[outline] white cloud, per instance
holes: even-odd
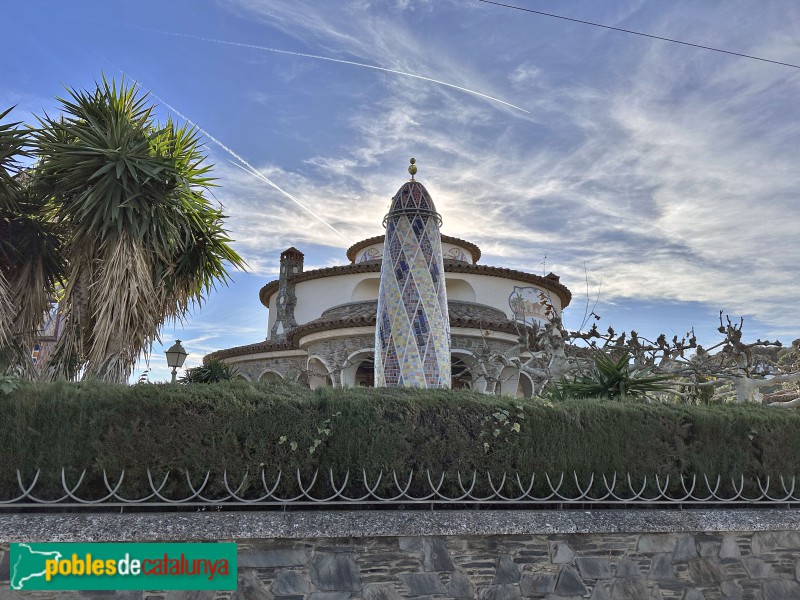
[[[534,65],[528,63],[524,63],[516,67],[512,73],[508,77],[511,82],[518,85],[521,84],[528,84],[537,81],[542,75],[542,70]]]
[[[400,69],[414,70],[503,97],[509,93],[532,113],[521,115],[428,83],[381,75],[382,94],[339,115],[352,134],[334,150],[306,157],[302,172],[275,165],[263,165],[265,173],[355,240],[375,235],[389,199],[403,179],[407,155],[416,154],[420,168],[418,178],[427,184],[445,221],[444,232],[480,243],[487,260],[538,272],[543,255],[569,286],[582,286],[584,260],[594,276],[604,278],[604,298],[693,300],[752,315],[777,328],[800,323],[800,244],[796,243],[800,222],[800,176],[794,159],[800,128],[791,116],[800,87],[800,77],[789,69],[653,41],[625,38],[624,33],[581,31],[588,44],[599,44],[614,62],[603,81],[584,73],[566,79],[545,60],[524,59],[532,46],[515,49],[494,40],[503,50],[481,63],[443,34],[440,41],[371,3],[320,8],[318,4],[239,1],[235,4],[310,46]],[[240,174],[225,176],[225,201],[234,217],[230,223],[246,256],[261,269],[286,245],[319,244],[341,249],[342,240],[301,215],[284,200]],[[786,61],[797,60],[800,48],[785,17],[771,11],[749,28],[727,34],[719,27],[708,42]],[[611,19],[610,24],[643,18],[654,33],[696,39],[708,33],[702,20],[690,25],[680,7],[642,16],[642,3],[634,3]],[[713,8],[704,20],[720,18]]]

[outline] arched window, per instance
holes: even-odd
[[[448,278],[446,280],[446,286],[447,296],[449,301],[453,301],[476,302],[476,295],[474,289],[470,283],[463,279]]]
[[[519,378],[518,386],[517,387],[516,396],[520,398],[531,398],[533,395],[533,384],[529,376],[523,372],[521,372]]]
[[[451,362],[451,371],[452,375],[451,380],[451,389],[472,389],[472,375],[470,370],[466,363],[460,358],[453,356]]]
[[[359,364],[355,374],[355,387],[374,387],[374,362],[369,359],[363,361]]]
[[[312,390],[322,387],[328,387],[332,386],[332,382],[327,367],[323,361],[317,357],[311,357],[308,361],[308,378],[309,386]]]
[[[373,357],[374,351],[371,349],[363,349],[350,355],[347,360],[347,366],[342,369],[341,376],[342,387],[374,387],[374,362]]]
[[[374,300],[378,299],[380,280],[379,278],[367,278],[358,283],[353,290],[351,300],[355,302]]]
[[[518,385],[520,372],[517,368],[509,367],[505,367],[501,370],[495,389],[495,394],[500,395],[507,395],[516,396]]]

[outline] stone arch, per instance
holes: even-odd
[[[267,369],[259,377],[259,381],[265,382],[280,381],[283,379],[283,375],[275,370]]]
[[[352,353],[351,353],[346,362],[347,366],[341,371],[341,377],[342,387],[374,387],[374,349],[370,348],[364,348]]]
[[[322,387],[332,387],[332,380],[330,374],[331,371],[328,367],[327,363],[318,355],[310,356],[307,362],[307,371],[309,387],[313,390]]]
[[[472,375],[467,364],[459,357],[453,356],[451,360],[451,389],[472,389]]]
[[[534,386],[533,382],[530,377],[525,372],[520,372],[519,376],[519,380],[516,392],[516,396],[520,398],[530,398],[533,396]]]
[[[453,349],[451,353],[451,387],[454,389],[471,389],[483,393],[486,391],[486,379],[483,375],[483,368],[473,353],[466,350]]]
[[[249,377],[245,374],[241,372],[237,372],[232,379],[237,380],[241,380],[249,382],[251,381]]]
[[[500,395],[507,395],[516,396],[519,383],[519,377],[520,373],[519,369],[508,366],[501,370],[498,376],[498,380],[495,385],[495,394]]]
[[[380,278],[376,277],[371,277],[362,280],[357,284],[353,290],[351,297],[351,301],[356,302],[372,300],[377,300],[379,291]]]

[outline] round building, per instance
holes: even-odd
[[[384,249],[385,235],[379,235],[354,244],[345,252],[350,264],[320,269],[303,270],[303,253],[293,247],[281,252],[279,278],[266,284],[260,291],[260,301],[268,310],[268,335],[266,341],[217,351],[205,358],[217,358],[236,366],[240,377],[252,381],[278,379],[291,379],[314,388],[325,386],[346,387],[375,385],[376,328],[383,257],[392,253],[390,248]],[[570,303],[571,293],[553,273],[543,276],[511,269],[480,264],[481,251],[475,244],[439,233],[436,227],[435,234],[440,242],[446,294],[446,310],[439,311],[449,320],[449,361],[438,360],[450,371],[446,376],[452,388],[467,388],[490,394],[507,394],[529,397],[534,388],[528,376],[498,358],[524,355],[531,350],[525,343],[527,327],[535,322],[544,323],[553,311],[558,314]],[[395,198],[408,191],[408,184],[403,185]],[[415,332],[409,331],[407,337],[414,340]],[[412,318],[407,326],[415,327]]]

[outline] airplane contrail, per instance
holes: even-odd
[[[354,242],[344,234],[325,221],[292,195],[281,188],[258,171],[252,168],[253,167],[246,163],[247,167],[238,164],[229,160],[231,164],[250,174],[255,176],[281,193],[294,202],[316,219],[328,227],[350,244]]]
[[[265,176],[246,160],[211,134],[154,93],[150,90],[150,94],[169,109],[187,122],[192,124],[207,137],[244,166],[237,165],[231,161],[236,166],[256,177],[276,190],[303,209],[314,218],[332,230],[350,244],[353,242],[344,234],[323,219],[291,194],[283,189]]]
[[[259,50],[276,53],[332,62],[371,69],[426,81],[448,87],[504,105],[530,115],[530,111],[495,97],[477,91],[440,80],[412,73],[369,64],[312,54],[279,49],[264,46],[203,37],[189,34],[171,32],[147,28],[137,27],[135,28],[154,33],[232,46]]]

